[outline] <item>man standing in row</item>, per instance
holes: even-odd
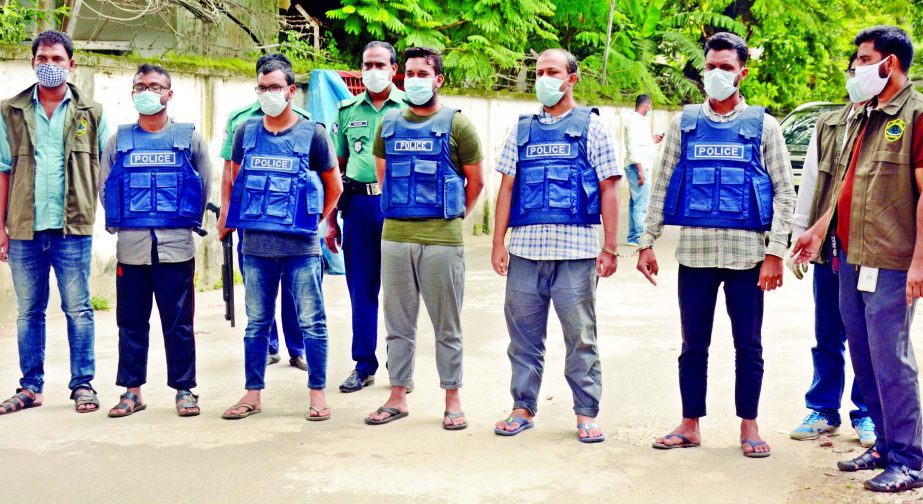
[[[764,293],[782,286],[783,267],[795,198],[790,163],[779,123],[759,106],[748,106],[738,88],[747,75],[748,48],[744,40],[730,33],[718,33],[709,38],[705,46],[705,93],[709,96],[704,104],[685,106],[682,116],[673,120],[659,165],[637,267],[654,285],[658,266],[652,246],[666,224],[682,226],[676,257],[679,264],[678,292],[683,342],[679,363],[682,422],[674,431],[656,440],[653,446],[659,449],[700,446],[700,418],[706,415],[707,367],[718,291],[722,283],[734,339],[736,376],[735,397],[743,456],[755,458],[769,457],[771,447],[760,438],[756,421],[763,376],[761,335]]]
[[[116,315],[119,328],[119,363],[116,384],[126,388],[118,404],[109,411],[109,417],[125,417],[145,408],[140,388],[146,381],[152,300],[156,299],[161,321],[167,360],[167,383],[176,393],[176,411],[182,417],[199,415],[198,396],[191,391],[196,385],[196,352],[193,326],[195,286],[195,246],[192,230],[200,227],[211,186],[211,173],[207,144],[191,123],[173,123],[169,118],[167,106],[173,96],[170,73],[160,66],[145,64],[139,67],[133,80],[132,99],[139,116],[137,123],[121,125],[104,150],[99,179],[100,200],[104,203],[107,231],[117,232]]]
[[[91,383],[95,373],[94,334],[94,313],[90,303],[89,278],[92,260],[92,237],[97,205],[97,184],[100,155],[109,133],[102,106],[83,94],[76,86],[67,83],[68,74],[75,69],[72,40],[58,31],[45,31],[36,36],[32,46],[32,64],[39,82],[0,104],[0,261],[9,261],[18,305],[17,331],[20,366],[23,376],[15,395],[0,405],[0,415],[42,405],[46,337],[45,314],[48,302],[50,269],[54,269],[66,319],[70,354],[71,379],[68,385],[78,413],[97,411],[100,404]]]
[[[839,308],[839,267],[835,239],[831,237],[825,248],[815,261],[813,277],[813,290],[815,306],[815,335],[816,345],[812,350],[814,372],[812,384],[805,396],[805,403],[810,412],[798,427],[792,430],[790,437],[797,440],[808,440],[835,433],[841,424],[840,407],[845,385],[845,354],[846,334]],[[806,154],[793,222],[792,240],[796,241],[804,231],[820,218],[829,207],[833,197],[836,169],[844,152],[850,120],[863,103],[857,101],[855,68],[858,64],[856,52],[851,56],[847,76],[847,88],[851,101],[839,111],[827,113],[819,117]],[[854,379],[850,397],[857,408],[850,412],[851,423],[863,447],[871,447],[875,443],[874,425],[859,386],[858,380]],[[807,267],[792,263],[796,278],[801,278]]]
[[[923,297],[923,162],[923,97],[907,77],[915,53],[911,39],[901,28],[880,25],[863,31],[856,36],[857,58],[854,99],[866,103],[850,121],[849,136],[850,155],[838,158],[836,190],[823,217],[799,238],[792,252],[798,263],[806,263],[818,255],[829,234],[834,234],[838,246],[840,310],[845,326],[853,368],[875,426],[876,444],[858,458],[838,463],[840,471],[886,469],[864,483],[867,489],[880,492],[898,492],[923,486],[923,435],[917,365],[909,333],[917,298]]]
[[[219,156],[224,160],[221,190],[222,194],[222,201],[227,201],[230,196],[232,180],[232,153],[233,141],[238,127],[253,118],[263,117],[263,112],[258,101],[235,110],[231,112],[225,129],[225,139]],[[307,370],[304,354],[304,342],[295,310],[295,302],[290,292],[284,290],[280,293],[281,311],[281,329],[288,352],[290,365],[303,370]],[[267,366],[281,362],[280,350],[279,325],[274,318],[270,328],[269,347],[267,358]],[[256,64],[256,73],[265,62],[277,61],[290,68],[292,67],[290,60],[281,53],[261,55]],[[238,267],[243,278],[242,239],[239,238],[237,250],[238,256]],[[310,121],[311,117],[307,111],[293,104],[291,109],[299,116]]]
[[[630,115],[624,129],[624,144],[626,148],[626,177],[629,184],[630,198],[627,243],[633,246],[637,246],[644,231],[644,222],[646,218],[650,195],[650,178],[657,154],[656,144],[661,143],[663,135],[652,135],[651,130],[651,118],[653,106],[651,97],[646,94],[640,94],[636,99],[635,109]]]
[[[305,343],[310,404],[307,420],[328,420],[331,412],[325,400],[327,353],[327,330],[323,296],[321,288],[322,266],[318,225],[331,211],[343,189],[332,144],[323,126],[299,117],[291,108],[296,89],[292,68],[279,61],[268,61],[259,68],[256,90],[264,117],[251,119],[239,128],[235,135],[232,152],[232,185],[229,200],[224,200],[218,224],[220,239],[236,228],[243,229],[242,248],[248,322],[244,337],[245,355],[246,394],[223,414],[224,419],[241,419],[260,412],[270,328],[275,317],[275,303],[280,284],[295,299],[295,311]]]
[[[362,53],[362,78],[367,91],[341,102],[337,120],[331,129],[340,169],[344,174],[344,192],[337,205],[343,216],[343,228],[341,232],[337,219],[337,209],[333,210],[327,220],[326,246],[334,253],[342,246],[345,264],[347,285],[350,294],[352,325],[352,357],[355,362],[354,370],[339,388],[341,392],[354,392],[372,384],[379,365],[376,355],[377,344],[379,292],[381,285],[381,242],[383,219],[381,204],[381,188],[377,180],[373,150],[373,136],[383,115],[389,111],[402,109],[406,95],[391,83],[397,71],[397,58],[393,47],[386,42],[374,41],[366,45]]]
[[[511,392],[514,404],[509,416],[494,427],[497,435],[512,436],[533,426],[542,379],[549,306],[552,300],[562,326],[567,351],[565,374],[573,395],[579,440],[584,443],[601,442],[606,438],[596,421],[602,392],[601,366],[598,352],[595,297],[598,277],[610,277],[617,269],[618,182],[622,174],[616,156],[615,143],[611,133],[594,110],[576,105],[572,91],[580,76],[575,56],[562,49],[547,49],[538,58],[536,66],[536,94],[542,105],[540,113],[521,116],[517,128],[508,136],[496,168],[503,175],[496,206],[496,222],[493,241],[492,264],[497,273],[507,277],[505,312],[511,340],[508,353],[512,367]],[[604,231],[604,245],[600,250],[598,230],[601,215]],[[508,227],[513,228],[509,251],[504,243]]]
[[[436,362],[442,388],[446,390],[443,427],[449,431],[467,428],[467,421],[461,408],[459,389],[462,385],[462,335],[460,317],[464,285],[464,246],[462,223],[464,216],[472,211],[483,187],[481,162],[483,157],[477,133],[470,121],[457,110],[441,106],[438,91],[444,81],[442,54],[430,48],[412,47],[404,52],[405,90],[410,107],[404,111],[392,110],[386,114],[376,133],[374,150],[378,179],[382,186],[382,206],[385,219],[382,240],[382,277],[391,395],[385,404],[367,417],[366,424],[383,424],[408,416],[406,393],[413,380],[417,321],[421,295],[433,324],[436,341]]]

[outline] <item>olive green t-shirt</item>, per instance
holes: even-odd
[[[462,218],[442,219],[385,219],[381,238],[388,241],[418,243],[432,245],[463,246]],[[483,158],[480,142],[476,130],[470,120],[459,112],[454,116],[450,136],[451,158],[455,171],[464,177],[463,166],[480,162]],[[374,156],[385,159],[385,143],[381,135],[381,124],[379,124],[375,135]],[[404,110],[403,117],[409,121],[417,123],[423,122],[433,116],[420,116],[413,113],[409,108]]]

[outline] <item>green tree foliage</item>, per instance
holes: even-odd
[[[659,104],[678,104],[702,100],[701,82],[704,59],[702,48],[707,36],[726,30],[746,37],[751,48],[750,76],[742,87],[746,98],[781,113],[809,100],[843,100],[845,70],[855,34],[865,27],[880,24],[897,24],[923,39],[923,0],[898,3],[882,0],[614,0],[613,29],[606,75],[602,75],[610,0],[339,0],[339,8],[325,12],[335,31],[343,34],[333,47],[339,55],[357,65],[361,46],[371,40],[389,40],[399,49],[423,44],[444,50],[450,86],[472,89],[507,89],[520,92],[530,89],[535,54],[548,47],[565,47],[580,60],[583,82],[577,87],[578,97],[585,102],[630,101],[640,92],[651,94]]]
[[[27,7],[19,0],[0,0],[0,43],[11,44],[18,44],[30,38],[35,24],[41,21],[50,21],[55,23],[68,14],[68,8],[63,6],[48,12],[42,9],[34,7]]]

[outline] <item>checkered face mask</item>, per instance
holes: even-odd
[[[55,88],[66,82],[68,74],[68,69],[62,67],[55,64],[46,63],[39,65],[34,69],[39,83],[42,87],[49,88]]]

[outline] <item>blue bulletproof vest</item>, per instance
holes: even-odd
[[[243,142],[244,156],[234,183],[228,212],[227,227],[232,228],[267,231],[300,235],[309,235],[317,232],[323,209],[324,189],[318,172],[310,168],[310,151],[316,125],[313,121],[301,120],[286,134],[277,136],[268,132],[263,125],[263,119],[258,117],[250,120],[244,124]]]
[[[116,143],[116,160],[105,183],[104,206],[107,228],[196,228],[200,226],[203,212],[203,181],[191,163],[190,156],[194,125],[186,123],[171,123],[162,131],[155,133],[146,132],[136,124],[119,125]]]
[[[683,111],[681,122],[682,138],[682,153],[668,186],[664,207],[664,224],[671,225],[767,231],[771,228],[773,192],[772,184],[761,158],[761,142],[765,112],[763,107],[749,106],[733,121],[718,123],[707,119],[700,105],[687,105]]]
[[[388,111],[382,121],[382,136],[385,142],[386,158],[385,180],[382,189],[381,207],[386,218],[406,219],[411,218],[438,218],[451,219],[464,216],[466,208],[465,180],[454,169],[451,158],[450,139],[453,118],[457,110],[444,107],[429,119],[420,123],[414,123],[405,119],[399,110]]]
[[[579,107],[564,118],[552,124],[542,124],[535,115],[524,115],[520,117],[517,130],[518,160],[510,210],[509,227],[541,224],[593,225],[600,223],[599,179],[595,170],[589,163],[587,152],[587,140],[591,113],[598,113],[586,107]]]

